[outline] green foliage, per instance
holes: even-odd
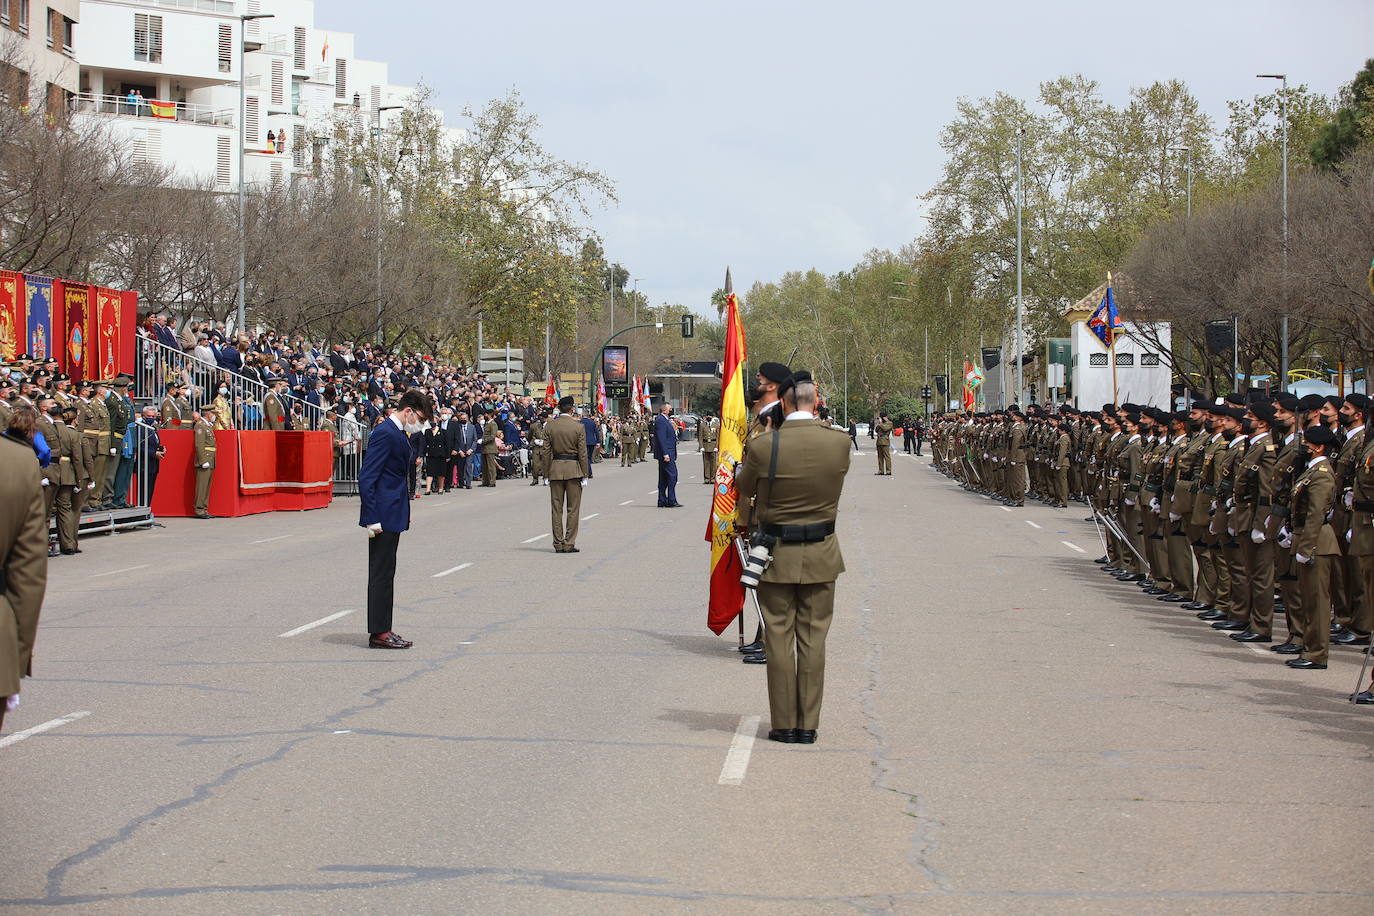
[[[1320,167],[1333,168],[1361,145],[1374,141],[1374,59],[1369,59],[1351,83],[1344,87],[1340,95],[1340,105],[1331,119],[1321,126],[1310,146],[1312,163]]]

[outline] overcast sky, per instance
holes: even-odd
[[[1169,78],[1183,78],[1216,121],[1225,117],[1225,101],[1272,89],[1253,74],[1280,71],[1320,92],[1332,93],[1374,55],[1374,0],[1167,0],[1127,5],[1085,0],[974,0],[927,2],[698,0],[671,4],[643,0],[529,1],[513,4],[387,0],[383,17],[375,0],[317,0],[317,27],[357,32],[357,56],[389,62],[392,82],[431,84],[454,127],[464,104],[478,105],[515,87],[542,122],[544,143],[553,154],[600,168],[616,182],[620,202],[594,217],[610,259],[624,263],[652,303],[681,303],[703,312],[729,263],[739,292],[793,269],[843,270],[872,248],[896,248],[920,234],[921,195],[938,179],[943,157],[937,139],[960,96],[981,97],[1002,90],[1030,100],[1041,81],[1078,71],[1100,82],[1107,100],[1121,105],[1131,87]]]

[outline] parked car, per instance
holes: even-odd
[[[855,424],[856,428],[856,435],[859,437],[868,437],[870,430],[870,425],[867,423],[860,422]]]

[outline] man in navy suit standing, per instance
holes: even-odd
[[[653,434],[654,453],[658,461],[658,506],[668,508],[680,507],[675,490],[678,477],[677,463],[677,430],[670,417],[671,406],[664,402],[658,415],[654,417]]]
[[[394,411],[378,423],[371,434],[359,477],[360,523],[369,533],[368,592],[368,626],[370,647],[389,649],[407,649],[413,645],[392,631],[392,621],[396,559],[400,534],[408,529],[410,520],[410,495],[409,474],[414,462],[410,437],[421,431],[432,414],[432,403],[422,391],[411,389],[402,394]]]

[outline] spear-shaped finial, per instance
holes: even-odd
[[[727,266],[724,285],[724,291],[727,296],[733,292],[733,288],[730,268]]]

